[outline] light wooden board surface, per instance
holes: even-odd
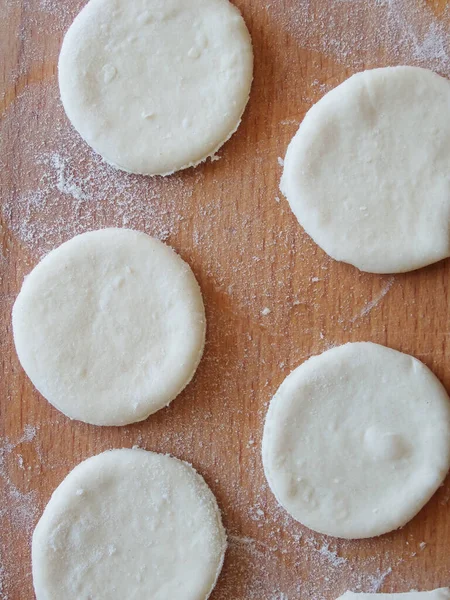
[[[254,40],[255,76],[251,98],[240,129],[219,153],[220,160],[163,180],[131,176],[113,171],[92,154],[67,123],[57,94],[56,65],[62,35],[81,6],[83,0],[2,0],[0,28],[0,193],[2,205],[0,217],[0,599],[25,600],[33,598],[30,559],[31,532],[52,491],[76,463],[107,448],[138,446],[171,454],[191,462],[202,473],[218,498],[230,540],[225,566],[212,600],[332,600],[347,589],[397,591],[450,585],[450,552],[449,480],[412,522],[400,531],[369,541],[341,541],[314,534],[292,520],[278,507],[264,480],[260,456],[260,441],[267,404],[286,374],[309,356],[346,341],[372,340],[412,354],[427,363],[450,390],[449,261],[412,273],[393,277],[362,274],[349,266],[331,261],[301,230],[277,188],[281,171],[279,161],[306,110],[329,89],[361,68],[403,63],[427,66],[450,76],[449,44],[450,12],[445,0],[422,2],[418,0],[238,0]],[[191,264],[204,293],[208,322],[207,350],[194,380],[171,406],[138,425],[120,428],[97,428],[68,420],[39,396],[20,368],[12,343],[10,311],[23,277],[46,251],[81,231],[108,225],[134,227],[164,238]]]

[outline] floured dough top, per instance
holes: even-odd
[[[450,600],[450,588],[439,588],[434,590],[425,592],[413,591],[402,593],[355,593],[348,591],[336,600]]]
[[[142,420],[169,403],[191,380],[203,352],[206,323],[200,289],[189,266],[167,245],[140,232],[124,229],[105,229],[79,235],[48,254],[26,278],[13,309],[14,340],[21,364],[36,387],[53,405],[71,418],[99,425],[120,425]]]
[[[281,188],[299,222],[321,248],[336,260],[345,261],[364,271],[385,273],[409,271],[440,260],[450,255],[450,237],[448,224],[450,217],[450,82],[429,70],[413,67],[393,67],[366,71],[355,75],[324,96],[306,115],[289,146],[285,159]]]
[[[136,449],[111,450],[84,461],[72,471],[54,492],[34,532],[32,546],[33,580],[37,600],[144,600],[206,600],[214,586],[222,566],[226,545],[226,538],[216,500],[203,479],[190,465],[168,456]]]
[[[271,402],[265,424],[262,448],[264,469],[269,484],[279,503],[299,522],[321,533],[344,538],[362,538],[380,535],[404,525],[419,511],[441,484],[450,466],[450,403],[446,392],[438,380],[424,364],[412,357],[373,343],[348,343],[311,358],[291,373],[282,384]]]
[[[108,162],[124,170],[150,175],[165,174],[197,164],[215,153],[237,128],[248,99],[252,79],[253,55],[250,36],[238,9],[225,0],[90,0],[76,18],[65,37],[59,60],[59,80],[61,96],[68,117],[86,142]]]

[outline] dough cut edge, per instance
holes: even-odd
[[[216,586],[222,570],[228,545],[228,540],[226,530],[223,524],[222,513],[214,494],[202,475],[198,472],[192,464],[177,458],[169,454],[165,455],[180,462],[193,471],[196,477],[199,482],[200,486],[204,488],[206,494],[211,498],[211,502],[213,506],[217,521],[218,528],[218,532],[220,536],[221,554],[215,578],[210,590],[204,600],[208,600],[213,591]]]
[[[299,226],[313,241],[316,246],[334,261],[343,263],[351,266],[362,272],[384,275],[392,275],[413,272],[425,267],[435,264],[450,257],[450,238],[447,252],[440,254],[435,257],[430,257],[420,261],[416,261],[414,267],[411,267],[411,263],[408,264],[408,259],[406,258],[403,266],[386,269],[377,268],[372,265],[364,266],[360,264],[356,264],[346,256],[344,257],[329,248],[325,249],[322,241],[319,243],[316,236],[304,228],[297,210],[291,202],[289,198],[291,192],[289,191],[290,187],[286,173],[286,168],[290,162],[290,155],[294,150],[295,144],[303,123],[308,113],[313,110],[322,99],[331,94],[338,88],[333,88],[311,107],[300,124],[298,129],[289,143],[284,159],[284,163],[283,170],[279,185],[279,190],[286,200]],[[365,72],[353,74],[347,81]],[[396,258],[395,262],[400,263]],[[389,68],[398,68],[396,67],[386,67]]]
[[[313,234],[302,225],[302,219],[294,205],[289,199],[291,183],[288,183],[287,168],[290,162],[290,154],[294,152],[297,139],[302,133],[302,126],[312,118],[315,118],[318,106],[321,113],[323,102],[334,102],[335,95],[339,101],[343,86],[346,87],[348,83],[358,79],[364,79],[368,73],[395,72],[405,71],[422,73],[426,76],[440,81],[445,80],[450,87],[450,81],[447,77],[442,76],[430,69],[411,65],[398,65],[396,66],[379,67],[372,69],[366,69],[353,74],[328,91],[307,110],[297,130],[289,143],[285,154],[283,170],[279,185],[279,190],[285,198],[300,227],[322,251],[335,261],[350,265],[362,272],[384,275],[408,273],[437,263],[450,257],[450,234],[448,238],[448,246],[445,252],[436,253],[436,256],[430,256],[421,260],[415,260],[413,266],[408,256],[401,262],[397,257],[392,261],[397,265],[387,268],[379,268],[372,265],[355,264],[349,257],[341,255],[334,250],[325,247],[323,240],[319,243],[317,236]]]
[[[271,491],[281,508],[295,521],[311,531],[338,539],[346,539],[351,540],[375,538],[392,532],[401,529],[416,517],[443,484],[449,472],[449,466],[438,481],[428,489],[428,494],[423,496],[422,502],[408,512],[399,524],[389,528],[380,526],[377,528],[371,527],[370,532],[366,531],[357,535],[353,534],[344,535],[331,533],[316,526],[314,528],[293,516],[280,499],[274,486],[270,471],[270,454],[271,434],[270,429],[272,416],[275,412],[277,403],[284,390],[303,367],[311,369],[316,362],[325,354],[333,354],[351,346],[374,346],[390,353],[401,355],[410,359],[412,363],[418,363],[434,387],[435,393],[439,392],[449,402],[450,398],[446,389],[440,380],[427,365],[413,356],[381,344],[369,341],[360,341],[356,342],[348,342],[329,349],[321,353],[312,355],[290,372],[282,382],[276,391],[269,404],[264,424],[261,451],[263,470]],[[450,447],[447,459],[447,465],[450,465]],[[450,588],[441,588],[449,590],[450,599]]]
[[[450,235],[449,238],[449,247],[447,252],[434,258],[430,257],[421,261],[416,261],[413,268],[406,258],[405,265],[387,269],[370,266],[363,267],[361,264],[356,264],[346,257],[344,258],[332,250],[324,248],[322,243],[319,243],[315,235],[305,229],[289,199],[289,193],[285,181],[283,169],[283,174],[280,181],[279,190],[289,204],[290,209],[294,216],[299,227],[311,238],[314,243],[323,253],[334,261],[348,265],[363,273],[368,273],[382,275],[394,275],[414,272],[418,270],[438,263],[450,257]],[[289,145],[294,141],[295,135]],[[286,152],[285,161],[285,166],[287,154]],[[399,262],[397,259],[395,262]]]
[[[203,600],[208,600],[215,588],[222,570],[226,553],[228,546],[228,542],[226,530],[223,524],[222,513],[214,494],[204,478],[195,468],[191,463],[175,457],[169,453],[160,453],[143,449],[137,446],[131,448],[113,448],[87,458],[82,461],[70,470],[54,490],[44,509],[32,534],[31,552],[32,556],[32,571],[33,587],[37,597],[35,582],[39,577],[35,574],[37,573],[36,556],[36,545],[41,534],[40,529],[45,526],[46,515],[48,508],[56,493],[69,477],[83,465],[103,455],[122,451],[147,453],[159,456],[163,456],[182,464],[193,476],[201,493],[210,504],[215,516],[220,547],[220,555],[214,580],[209,591]],[[55,502],[58,501],[55,497]]]
[[[58,59],[58,83],[60,100],[63,106],[66,117],[73,129],[97,156],[98,156],[107,164],[117,170],[132,174],[153,177],[159,176],[163,177],[167,177],[179,172],[190,168],[194,168],[205,162],[210,158],[212,159],[215,155],[231,138],[237,131],[241,125],[242,119],[248,104],[254,79],[254,51],[252,38],[244,18],[241,11],[231,0],[227,0],[242,20],[247,35],[249,52],[251,53],[251,71],[252,75],[249,81],[247,95],[241,111],[234,128],[230,131],[226,137],[204,156],[199,159],[190,162],[182,166],[174,168],[168,171],[160,171],[156,172],[150,171],[131,170],[107,159],[93,147],[89,141],[82,135],[74,125],[70,117],[61,92],[60,75],[61,67],[60,69],[62,50],[68,30],[64,36]],[[76,16],[70,27],[79,17],[83,11],[88,5],[86,4]]]
[[[221,554],[215,578],[210,590],[204,600],[208,600],[213,591],[216,586],[223,567],[225,556],[228,546],[228,540],[226,530],[223,524],[222,514],[216,498],[214,494],[204,478],[195,468],[191,463],[175,457],[168,453],[164,454],[164,455],[180,462],[192,471],[199,484],[200,487],[204,489],[205,495],[210,498],[216,518],[218,527],[218,532],[220,536]],[[137,447],[136,449],[146,452],[146,450]]]
[[[14,345],[21,367],[32,384],[43,398],[52,406],[71,421],[77,421],[101,427],[118,426],[125,426],[144,421],[157,412],[169,406],[193,380],[204,353],[206,341],[207,325],[206,314],[202,291],[195,275],[191,267],[178,253],[173,247],[157,238],[137,229],[114,227],[107,227],[100,229],[93,229],[76,235],[51,250],[39,260],[29,273],[24,276],[21,287],[11,310],[11,317]],[[181,261],[189,274],[196,291],[201,302],[202,309],[201,313],[202,335],[201,346],[193,364],[192,371],[170,399],[151,408],[149,412],[138,418],[133,416],[131,421],[127,419],[115,419],[89,420],[68,414],[68,408],[61,409],[57,401],[50,401],[46,394],[42,391],[40,383],[31,378],[24,366],[21,344],[16,344],[16,338],[14,334],[17,315],[17,302],[29,276],[47,259],[63,247],[70,244],[75,240],[90,234],[109,232],[130,232],[149,239],[170,250],[176,260]]]
[[[190,168],[194,168],[205,162],[209,159],[212,159],[215,155],[231,138],[235,134],[239,128],[250,97],[250,94],[253,81],[253,76],[250,85],[248,95],[235,127],[224,140],[219,143],[216,147],[205,156],[197,160],[180,167],[176,167],[170,171],[164,172],[132,171],[116,163],[112,162],[107,159],[94,149],[91,145],[74,126],[71,121],[66,112],[66,115],[70,122],[71,126],[76,132],[91,149],[97,155],[108,165],[117,170],[132,174],[150,177],[168,177],[178,172],[186,170]],[[252,50],[253,48],[251,38],[250,39],[250,43]]]
[[[95,153],[99,156],[110,166],[118,170],[126,172],[130,174],[134,174],[151,177],[168,177],[180,171],[186,170],[190,168],[194,168],[214,157],[217,152],[226,144],[237,131],[241,125],[242,119],[247,107],[250,97],[254,76],[252,75],[246,100],[235,127],[216,147],[205,156],[196,161],[191,162],[183,166],[174,168],[173,170],[166,172],[143,172],[133,171],[109,161],[93,149],[87,141],[83,138],[84,140]],[[252,73],[254,66],[254,56],[252,39],[246,26],[249,39],[249,46],[252,52]],[[71,122],[71,126],[77,131],[74,127]],[[242,20],[243,18],[239,10]]]
[[[203,356],[206,339],[206,318],[203,317],[204,326],[203,331],[203,342],[191,374],[189,378],[168,401],[163,404],[153,407],[149,413],[138,419],[135,418],[131,421],[117,419],[113,422],[109,420],[104,422],[83,419],[83,420],[77,417],[73,417],[67,414],[67,409],[62,410],[57,404],[56,402],[50,402],[44,395],[33,381],[32,382],[34,386],[44,399],[46,399],[53,407],[72,421],[76,421],[100,427],[120,427],[136,423],[140,423],[148,419],[152,415],[161,410],[168,407],[184,390],[189,385],[193,379]]]

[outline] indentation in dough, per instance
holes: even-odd
[[[366,430],[364,437],[364,447],[371,457],[375,460],[397,461],[405,456],[408,451],[408,443],[402,435],[391,432],[383,432],[374,426]]]
[[[111,64],[105,64],[102,70],[103,72],[103,79],[106,84],[110,83],[116,77],[117,73],[117,69]]]
[[[315,491],[313,487],[306,482],[302,482],[303,487],[303,491],[302,496],[304,501],[312,508],[313,508],[317,507],[318,503]]]
[[[193,45],[188,52],[188,58],[196,59],[200,57],[203,51],[208,45],[208,40],[206,36],[202,33],[197,33],[194,44]]]
[[[150,11],[145,10],[138,16],[137,20],[140,25],[151,24],[154,20],[154,18]]]
[[[348,519],[350,513],[348,504],[345,499],[340,496],[336,494],[334,502],[334,518],[338,521],[343,521]]]
[[[173,7],[173,8],[161,11],[155,15],[157,20],[161,22],[166,22],[170,20],[175,18],[179,13],[180,12],[177,8]]]
[[[195,59],[200,57],[202,50],[199,48],[195,46],[192,46],[188,52],[188,57],[191,58]]]

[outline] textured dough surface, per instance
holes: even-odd
[[[77,466],[55,490],[34,532],[32,546],[33,579],[37,600],[144,600],[206,600],[214,586],[222,566],[226,545],[226,538],[216,500],[204,480],[190,465],[169,456],[137,449],[111,450],[90,458]]]
[[[54,250],[43,259],[25,279],[13,309],[13,329],[16,348],[21,364],[35,386],[54,406],[71,418],[99,425],[120,425],[142,420],[169,403],[191,380],[203,353],[206,325],[201,292],[190,267],[167,245],[143,233],[126,229],[104,229],[79,235]]]
[[[450,599],[450,588],[438,588],[438,589],[423,592],[413,591],[402,593],[356,593],[348,591],[336,600],[446,600]]]
[[[299,222],[319,246],[333,258],[349,263],[364,271],[385,273],[410,271],[450,256],[450,237],[448,224],[450,216],[450,82],[427,69],[402,66],[371,70],[356,74],[327,94],[309,110],[288,148],[280,187]]]
[[[439,381],[425,365],[413,357],[373,343],[364,342],[342,345],[311,358],[296,369],[285,379],[271,402],[266,419],[262,447],[264,469],[269,484],[278,501],[294,518],[308,527],[321,533],[344,538],[362,538],[380,535],[404,525],[419,511],[441,484],[450,466],[450,403],[446,392]]]
[[[65,36],[59,60],[59,82],[62,101],[70,121],[86,142],[108,162],[126,171],[150,175],[167,174],[199,163],[215,153],[237,128],[248,100],[253,72],[253,56],[251,39],[240,11],[226,0],[90,0],[76,18]]]

